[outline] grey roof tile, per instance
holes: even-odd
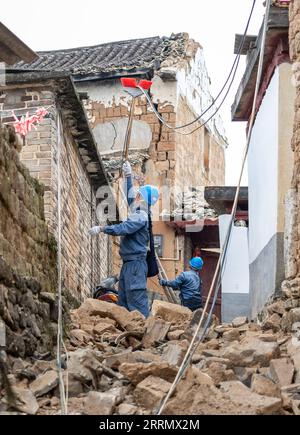
[[[39,71],[55,71],[66,72],[74,74],[87,74],[104,72],[123,71],[128,71],[137,69],[158,68],[160,64],[170,56],[177,58],[183,57],[185,53],[185,46],[186,34],[181,33],[167,37],[154,37],[115,42],[86,47],[70,49],[51,51],[38,52],[39,58],[28,65],[21,61],[12,68],[16,70]]]

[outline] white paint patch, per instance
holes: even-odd
[[[195,115],[199,115],[205,111],[213,102],[213,98],[210,91],[210,80],[206,66],[204,56],[203,49],[199,48],[196,53],[195,58],[189,62],[189,67],[180,69],[177,73],[178,89],[177,100],[181,96],[185,97],[190,108],[194,111]],[[226,135],[225,129],[221,118],[218,114],[212,118],[207,125],[211,132],[219,139],[220,136],[225,139]],[[203,116],[203,121],[208,119],[216,110],[216,105],[213,105],[211,109]]]
[[[151,93],[153,100],[155,104],[169,105],[173,105],[176,111],[177,103],[177,81],[164,81],[158,76],[153,77],[153,84],[151,88]]]
[[[93,129],[94,134],[100,154],[105,155],[123,151],[128,120],[127,118],[121,118],[115,121],[99,124]],[[130,150],[147,150],[150,146],[152,138],[152,133],[151,128],[147,122],[134,120],[133,123],[130,145]]]
[[[111,81],[80,82],[76,83],[76,88],[77,86],[79,92],[87,92],[91,101],[102,104],[107,108],[112,107],[114,103],[117,106],[121,105],[125,106],[130,107],[131,99],[128,93],[125,92],[119,80],[109,80]]]
[[[250,264],[253,263],[277,231],[278,201],[278,144],[279,140],[278,133],[279,93],[279,74],[277,69],[268,88],[255,122],[250,145],[248,159],[249,181],[249,244]]]
[[[247,294],[249,293],[249,265],[248,242],[248,228],[234,226],[228,248],[222,281],[222,293]],[[231,215],[223,215],[219,217],[219,221],[220,241],[222,247],[225,241],[228,228],[231,219]]]

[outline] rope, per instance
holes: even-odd
[[[40,109],[44,107],[42,106],[33,106],[35,107],[26,108],[22,108],[10,109],[0,110],[0,118],[2,125],[10,125],[15,124],[16,121],[12,121],[3,123],[2,120],[5,117],[9,117],[8,115],[4,115],[4,112],[7,112],[11,114],[14,112],[17,112],[22,111],[23,113],[19,115],[16,116],[21,117],[27,113],[31,113],[31,110],[33,114],[37,111],[34,109]],[[55,108],[55,105],[53,104],[44,108],[48,111],[53,108]]]
[[[236,192],[229,225],[223,249],[217,264],[213,279],[202,315],[192,340],[174,381],[168,393],[159,408],[157,415],[161,415],[167,403],[183,376],[191,358],[198,346],[199,342],[194,346],[204,319],[217,279],[218,277],[218,284],[214,296],[214,304],[217,298],[218,289],[220,282],[220,270],[222,272],[224,261],[226,258],[228,244],[230,239],[237,208],[241,184],[252,135],[252,132],[256,114],[256,106],[262,75],[263,63],[265,51],[265,46],[269,14],[270,10],[271,0],[267,0],[266,11],[264,21],[263,32],[257,76],[255,91],[247,138],[238,185]],[[204,334],[202,334],[201,341],[204,337]]]
[[[58,205],[58,251],[57,256],[58,278],[58,322],[57,345],[57,364],[59,380],[59,387],[60,397],[61,411],[62,415],[67,415],[67,397],[65,393],[65,389],[63,376],[62,365],[62,356],[61,347],[65,347],[63,339],[63,328],[62,305],[62,250],[61,217],[61,160],[60,162],[61,154],[61,121],[60,116],[58,116],[57,137],[57,179],[58,199],[57,197]]]

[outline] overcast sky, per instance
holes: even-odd
[[[235,33],[243,33],[253,0],[153,0],[145,2],[141,0],[116,0],[112,1],[94,0],[53,0],[46,2],[39,0],[14,0],[14,2],[1,2],[1,21],[15,33],[34,50],[48,50],[90,45],[120,40],[156,36],[168,36],[173,33],[186,32],[194,39],[201,43],[204,48],[206,61],[212,84],[212,91],[215,96],[222,86],[234,60],[233,50]],[[226,153],[227,166],[226,177],[226,185],[237,185],[242,153],[245,145],[245,124],[231,122],[230,108],[245,65],[243,60],[240,67],[239,75],[221,113],[225,126],[230,145]],[[263,0],[258,0],[249,33],[257,34],[264,15]],[[248,183],[245,177],[244,184]]]

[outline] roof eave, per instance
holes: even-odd
[[[257,38],[256,46],[249,55],[248,61],[245,72],[237,91],[234,102],[231,109],[233,121],[248,121],[250,115],[254,92],[255,90],[255,83],[259,59],[261,42],[263,35],[263,24]],[[272,6],[271,9],[268,25],[268,29],[266,41],[266,50],[263,69],[265,71],[276,46],[280,38],[288,36],[289,23],[288,10],[289,9]]]
[[[67,86],[63,88],[60,82],[56,90],[58,101],[61,107],[63,114],[65,109],[69,114],[70,106],[72,109],[72,117],[76,122],[76,132],[72,132],[76,144],[81,155],[84,155],[88,158],[89,162],[84,164],[89,175],[95,192],[96,192],[98,188],[105,185],[110,186],[110,183],[107,176],[100,154],[99,154],[95,139],[91,129],[84,109],[79,96],[75,88],[72,77],[69,76],[64,78]]]
[[[63,114],[67,112],[69,117],[71,112],[71,116],[75,122],[77,131],[72,133],[80,154],[85,153],[89,160],[90,164],[86,164],[87,171],[91,179],[92,184],[95,191],[100,187],[106,185],[110,185],[101,157],[98,150],[94,136],[90,128],[86,113],[83,107],[79,96],[75,88],[72,77],[61,72],[57,73],[53,72],[43,72],[19,73],[15,73],[7,74],[6,81],[6,87],[10,88],[16,85],[20,85],[36,83],[49,83],[54,82],[54,86],[57,99]]]
[[[131,76],[129,77],[135,76],[139,77],[142,76],[148,77],[153,76],[154,72],[154,68],[133,68],[135,69],[127,70],[123,69],[119,70],[103,72],[94,72],[82,74],[71,73],[74,81],[75,82],[99,81],[106,80],[110,80],[117,79],[122,77]]]
[[[31,63],[38,58],[38,55],[31,49],[22,41],[11,31],[2,23],[0,21],[0,61],[2,61],[9,65],[12,65],[19,61],[23,61],[27,63]]]

